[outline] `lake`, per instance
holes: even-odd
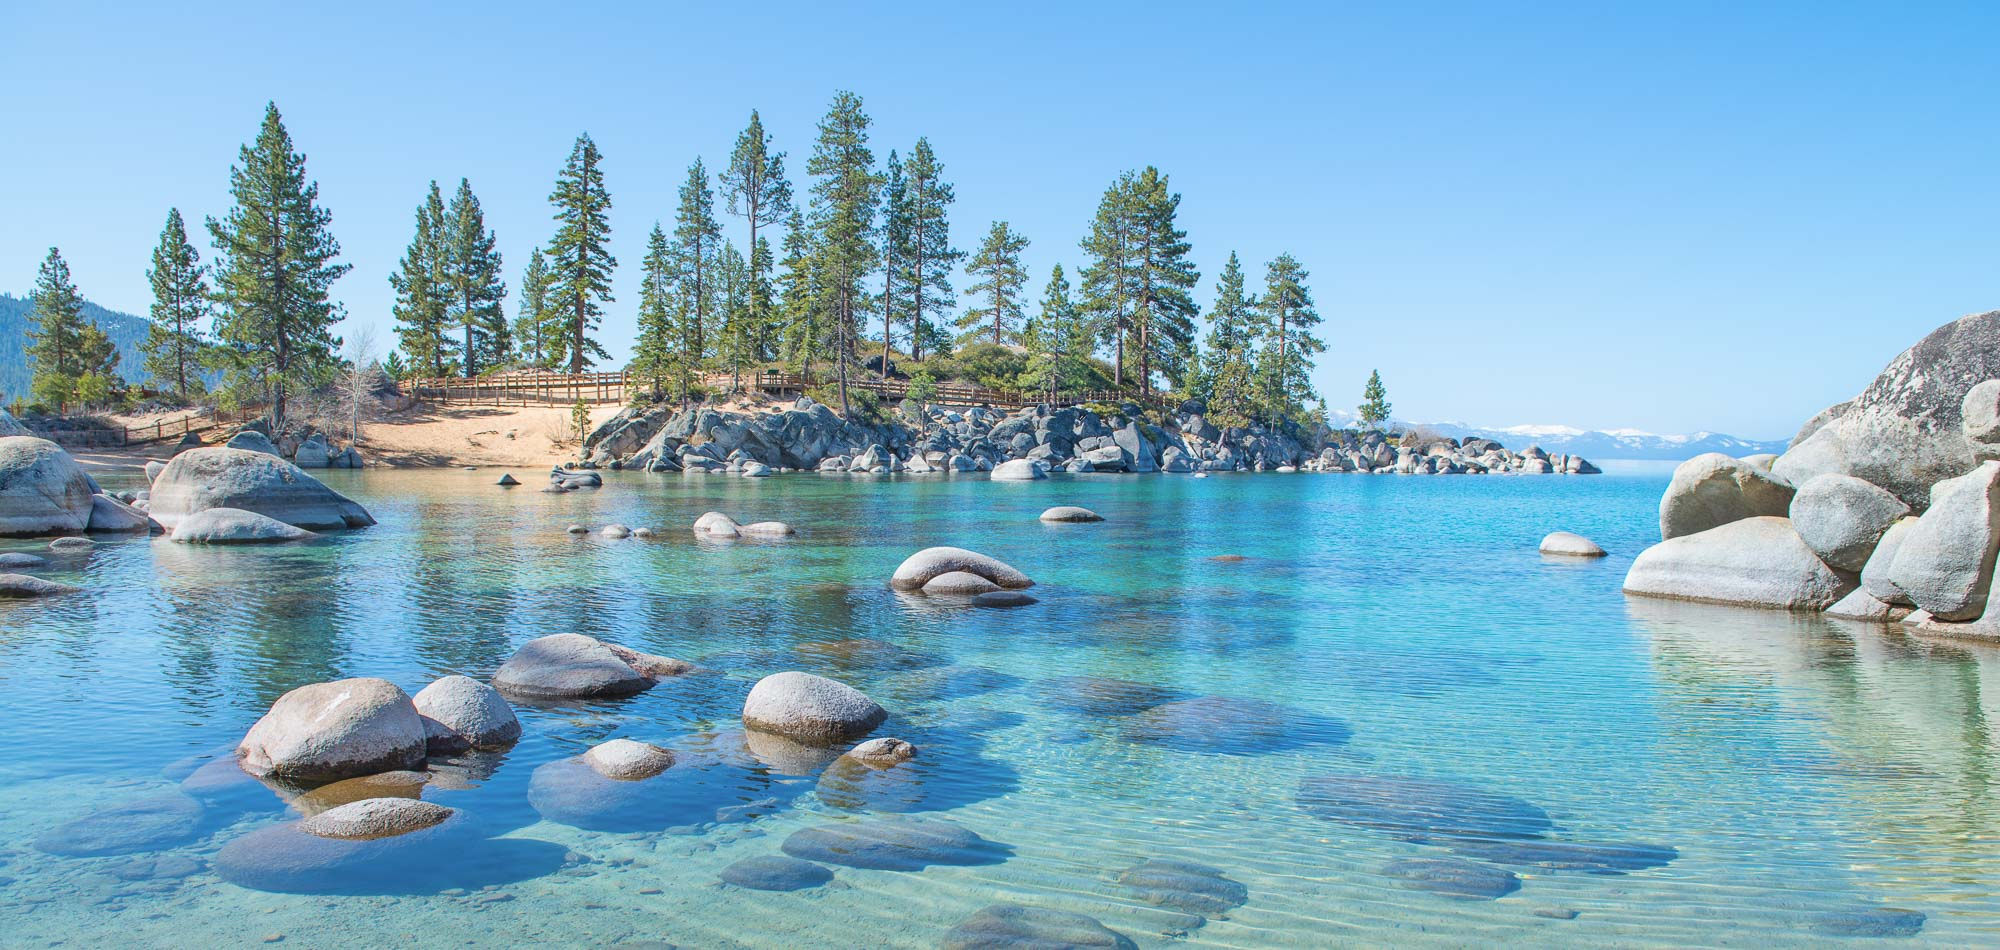
[[[199,549],[156,539],[111,541],[45,575],[89,588],[82,596],[0,605],[1,932],[9,945],[422,945],[933,946],[994,903],[1085,914],[1139,946],[1822,945],[1830,938],[1963,946],[1997,939],[2000,818],[1992,714],[2000,711],[2000,652],[1815,617],[1628,599],[1618,589],[1631,558],[1653,539],[1668,466],[1644,466],[1596,477],[1072,476],[1021,484],[962,477],[690,477],[609,472],[605,489],[557,495],[492,486],[499,472],[329,471],[325,480],[370,508],[380,525],[294,546]],[[346,676],[383,676],[412,692],[447,672],[486,678],[521,642],[568,630],[699,663],[705,670],[622,701],[517,707],[526,735],[512,750],[441,766],[423,796],[463,811],[479,830],[439,856],[397,852],[279,892],[223,881],[215,863],[228,843],[299,815],[274,791],[242,781],[180,797],[282,692]],[[789,668],[827,674],[868,692],[892,713],[877,733],[912,740],[922,753],[896,771],[854,773],[759,747],[737,733],[742,697],[758,677]],[[723,869],[849,830],[941,827],[979,836],[919,869],[833,865],[824,885],[778,892],[719,882]],[[1035,577],[1038,605],[983,611],[890,591],[884,582],[909,553],[943,543],[993,554]],[[549,792],[564,760],[614,736],[652,741],[714,765],[645,794],[580,804]],[[125,831],[155,803],[197,801],[191,829],[148,850],[97,857],[50,853],[40,843]],[[708,509],[800,528],[786,541],[702,542],[687,527]],[[1596,563],[1542,558],[1535,542],[1557,528],[1588,535],[1613,553]],[[651,541],[572,537],[564,527],[618,522],[659,531]],[[1035,515],[1057,503],[1091,506],[1105,523],[1045,526]]]

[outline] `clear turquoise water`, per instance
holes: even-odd
[[[1589,478],[1288,476],[1072,477],[1020,485],[972,479],[702,478],[611,473],[605,490],[558,495],[491,487],[497,472],[330,472],[329,481],[368,505],[382,524],[310,545],[229,550],[123,540],[48,573],[92,592],[54,601],[0,605],[0,936],[7,945],[239,945],[274,936],[311,946],[435,945],[934,946],[955,923],[996,901],[1086,913],[1143,946],[1776,945],[1863,943],[1885,907],[1926,915],[1909,944],[1992,944],[2000,923],[1996,737],[2000,652],[1911,638],[1890,629],[1769,613],[1629,600],[1617,591],[1629,559],[1654,536],[1660,469]],[[231,839],[297,816],[263,788],[209,807],[194,838],[140,856],[62,857],[35,848],[38,836],[94,810],[170,791],[196,758],[233,744],[278,694],[306,682],[369,674],[415,689],[445,672],[485,677],[522,641],[574,629],[718,670],[621,701],[520,710],[527,736],[507,755],[443,777],[424,794],[473,815],[518,850],[468,852],[465,878],[408,885],[392,867],[352,875],[337,896],[262,892],[222,881],[210,864]],[[787,667],[830,673],[871,693],[894,714],[880,732],[916,740],[925,766],[898,788],[841,789],[804,767],[723,769],[684,796],[636,803],[596,830],[545,820],[527,801],[534,770],[617,735],[682,747],[727,746],[743,693],[758,676]],[[1513,865],[1520,888],[1496,899],[1461,899],[1406,887],[1393,862],[1448,857],[1450,843],[1311,814],[1296,800],[1301,780],[1330,774],[1438,778],[1539,805],[1566,841],[1643,843],[1677,849],[1671,863],[1616,875]],[[795,830],[912,809],[955,822],[1011,849],[1006,861],[912,872],[837,868],[833,885],[782,894],[718,884],[717,871],[741,858],[773,854]],[[975,547],[1030,572],[1041,604],[1013,611],[975,611],[893,594],[883,582],[907,554],[934,543]],[[1163,723],[1072,713],[1057,676],[1141,680],[1187,694],[1283,704],[1287,731],[1234,737],[1199,713]],[[1115,875],[1156,857],[1214,866],[1248,889],[1246,904],[1202,920],[1140,901]],[[685,527],[708,509],[799,525],[798,538],[774,543],[698,543]],[[1558,527],[1590,535],[1614,553],[1597,564],[1542,559],[1534,543]],[[572,538],[563,527],[614,521],[659,530],[651,542]],[[1092,506],[1107,523],[1046,527],[1034,515],[1054,503]],[[900,648],[857,653],[809,645],[859,637]],[[522,855],[511,867],[470,867],[490,854]]]

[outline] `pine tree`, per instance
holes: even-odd
[[[890,371],[892,347],[895,328],[904,315],[907,293],[899,284],[909,260],[914,254],[912,225],[903,165],[895,151],[891,150],[885,164],[881,234],[881,250],[883,277],[881,308],[883,335],[881,358],[882,375],[886,378]],[[914,350],[916,332],[912,321],[912,345]]]
[[[966,254],[951,246],[948,211],[955,198],[953,187],[943,179],[943,167],[926,138],[919,138],[905,167],[909,240],[905,259],[908,270],[901,283],[909,292],[908,318],[912,321],[911,360],[921,362],[926,352],[947,353],[951,338],[944,326],[944,316],[958,305],[951,282],[953,271]]]
[[[485,226],[482,210],[466,179],[462,179],[445,218],[448,254],[447,281],[457,324],[463,335],[463,370],[467,379],[501,366],[511,358],[511,345],[504,310],[506,285],[502,276],[502,258],[497,248],[497,236]]]
[[[1258,322],[1261,318],[1253,297],[1246,293],[1244,277],[1237,254],[1233,250],[1218,279],[1214,301],[1207,316],[1209,330],[1203,342],[1199,366],[1192,388],[1195,398],[1208,402],[1216,401],[1218,381],[1226,377],[1249,376],[1248,369],[1229,364],[1248,360],[1249,346],[1259,337]],[[1244,395],[1231,392],[1224,399],[1234,399]]]
[[[1089,232],[1079,244],[1090,260],[1080,272],[1082,298],[1079,307],[1094,322],[1096,338],[1110,343],[1114,354],[1113,385],[1123,388],[1125,379],[1125,341],[1131,326],[1134,270],[1132,258],[1137,223],[1134,202],[1135,174],[1128,172],[1121,174],[1103,194]]]
[[[447,338],[448,313],[454,296],[450,283],[450,234],[446,207],[437,183],[432,180],[426,199],[416,210],[414,235],[398,270],[388,278],[397,295],[392,310],[402,351],[410,356],[413,364],[437,378],[455,374],[456,367]]]
[[[759,361],[776,360],[779,355],[781,324],[772,277],[773,257],[769,238],[759,236],[747,264],[746,304],[748,308],[754,358]]]
[[[147,274],[155,298],[150,311],[151,321],[143,346],[146,355],[143,370],[182,402],[203,388],[199,371],[207,345],[200,322],[210,314],[210,293],[197,249],[188,240],[183,219],[177,209],[171,209]]]
[[[1071,286],[1061,265],[1057,264],[1053,268],[1042,299],[1039,313],[1028,322],[1023,339],[1029,351],[1028,377],[1025,381],[1031,390],[1045,393],[1050,404],[1059,402],[1063,390],[1080,382],[1084,375],[1084,358],[1090,348],[1089,329],[1071,298]]]
[[[1371,374],[1364,388],[1363,399],[1357,413],[1362,426],[1367,429],[1377,429],[1390,418],[1391,405],[1386,399],[1386,391],[1379,374],[1379,370],[1371,370]]]
[[[1022,295],[1027,275],[1019,257],[1030,241],[1010,229],[1006,221],[996,221],[967,266],[967,273],[981,280],[968,288],[968,293],[988,296],[988,307],[969,309],[960,319],[961,341],[969,342],[990,334],[991,342],[998,344],[1018,342],[1024,317]]]
[[[1311,331],[1321,321],[1305,282],[1309,274],[1290,254],[1282,254],[1267,265],[1266,288],[1257,304],[1267,336],[1259,368],[1264,381],[1264,401],[1272,418],[1293,418],[1303,411],[1303,407],[1317,399],[1310,380],[1313,358],[1326,347]]]
[[[676,319],[675,254],[657,221],[648,238],[647,252],[642,262],[642,278],[638,311],[638,334],[635,346],[634,368],[648,381],[654,398],[660,397],[669,385],[681,390],[684,345]]]
[[[304,154],[296,152],[274,103],[268,107],[255,143],[243,147],[230,175],[234,206],[225,219],[207,221],[218,253],[215,267],[216,291],[223,308],[216,327],[218,337],[235,345],[232,388],[259,386],[270,395],[273,424],[283,427],[289,393],[309,389],[331,373],[340,341],[331,331],[344,313],[330,298],[330,285],[349,270],[349,265],[333,263],[341,248],[329,230],[331,214],[317,203],[317,184],[306,178]]]
[[[757,330],[750,308],[750,268],[748,262],[733,245],[725,242],[715,264],[715,312],[721,324],[720,338],[717,342],[717,355],[722,365],[729,367],[732,375],[732,387],[740,391],[743,367],[756,359]]]
[[[757,112],[753,110],[748,127],[738,136],[729,164],[720,177],[729,213],[744,217],[748,223],[750,323],[755,327],[760,349],[771,346],[774,328],[780,323],[771,292],[772,257],[768,240],[759,234],[761,228],[782,222],[793,210],[792,192],[783,169],[784,153],[770,151],[770,137],[764,130]]]
[[[1134,222],[1131,247],[1136,295],[1131,318],[1140,358],[1139,384],[1142,393],[1151,394],[1155,366],[1175,389],[1181,387],[1193,351],[1194,325],[1199,310],[1190,292],[1200,277],[1188,256],[1191,249],[1176,221],[1180,195],[1170,192],[1167,177],[1150,165],[1135,176],[1131,193]]]
[[[837,369],[842,416],[851,416],[848,382],[860,324],[871,304],[863,283],[879,261],[874,220],[883,180],[873,169],[873,155],[867,144],[870,119],[862,110],[862,99],[851,92],[839,91],[818,125],[818,139],[807,171],[818,178],[812,187],[812,243],[819,299],[825,308],[832,353]]]
[[[812,386],[814,364],[822,355],[825,336],[821,325],[815,254],[801,214],[795,210],[787,220],[787,231],[783,244],[785,254],[779,279],[779,307],[782,316],[785,358],[799,369],[807,386]]]
[[[83,300],[71,277],[69,267],[57,248],[52,247],[39,269],[35,289],[31,295],[35,327],[28,331],[26,354],[33,364],[31,390],[36,400],[63,410],[74,396],[77,382],[85,372],[85,330],[94,328],[85,322],[82,311]]]
[[[549,354],[549,322],[552,312],[547,303],[549,285],[551,278],[542,249],[534,248],[523,273],[521,285],[521,297],[512,335],[528,366],[545,370],[554,367]]]
[[[552,335],[550,350],[553,364],[567,363],[567,372],[578,375],[595,360],[611,357],[591,335],[602,319],[602,305],[613,301],[611,275],[617,263],[608,250],[610,227],[607,216],[611,201],[600,164],[603,157],[587,133],[579,136],[550,196],[559,227],[548,248],[553,267],[547,301],[557,333]]]
[[[697,364],[707,357],[710,346],[708,335],[715,318],[713,307],[717,292],[714,271],[722,243],[721,228],[714,215],[714,197],[704,165],[698,157],[688,170],[687,179],[679,190],[679,203],[676,215],[675,243],[679,253],[678,272],[694,308],[688,316],[694,349],[687,356]]]

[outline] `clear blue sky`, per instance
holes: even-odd
[[[1252,5],[940,4],[917,14],[882,5],[761,3],[752,17],[723,4],[467,4],[18,4],[0,7],[0,104],[11,142],[0,154],[0,288],[25,293],[48,246],[61,246],[88,298],[143,314],[147,257],[170,205],[196,222],[226,209],[226,171],[272,98],[308,159],[353,272],[336,286],[351,316],[388,342],[389,274],[428,181],[470,177],[507,256],[510,288],[529,249],[553,232],[545,197],[577,132],[587,129],[605,151],[620,272],[605,336],[616,356],[628,352],[642,239],[698,154],[717,168],[754,106],[801,178],[814,122],[838,87],[864,96],[879,157],[928,135],[957,187],[953,236],[966,248],[998,217],[1026,234],[1036,290],[1054,261],[1070,264],[1099,194],[1120,170],[1154,163],[1171,176],[1202,274],[1201,299],[1232,248],[1254,269],[1286,250],[1309,266],[1329,345],[1316,377],[1332,406],[1351,407],[1370,368],[1380,367],[1401,418],[1787,435],[1814,410],[1857,392],[1893,354],[1945,320],[2000,306],[1996,8],[1978,4],[1343,4]]]

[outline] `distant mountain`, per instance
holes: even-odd
[[[0,292],[0,403],[29,397],[32,368],[25,354],[28,331],[34,326],[32,301]],[[144,358],[140,348],[150,323],[142,317],[110,310],[86,301],[83,311],[85,318],[103,330],[116,346],[120,358],[117,367],[118,374],[131,383],[144,383],[150,379],[142,370]]]
[[[1579,455],[1592,460],[1684,460],[1711,451],[1738,457],[1755,454],[1784,452],[1789,440],[1757,441],[1706,431],[1687,434],[1657,434],[1634,429],[1586,430],[1566,425],[1520,425],[1504,427],[1479,427],[1456,422],[1414,423],[1395,421],[1392,426],[1399,428],[1420,425],[1452,438],[1480,437],[1493,439],[1516,451],[1534,444],[1551,453]],[[1341,423],[1351,422],[1350,414],[1335,412]]]

